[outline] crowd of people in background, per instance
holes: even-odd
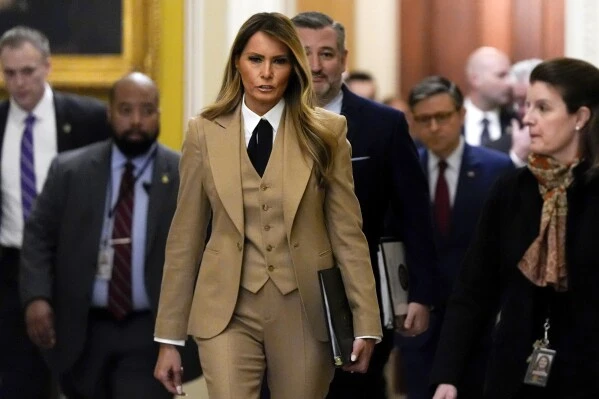
[[[0,398],[165,398],[183,394],[182,383],[204,374],[211,398],[387,398],[386,367],[393,349],[400,353],[397,367],[408,399],[590,398],[599,396],[599,298],[594,287],[599,279],[599,253],[592,241],[598,227],[599,173],[599,69],[586,62],[568,58],[512,62],[502,50],[484,46],[473,51],[463,66],[468,86],[461,88],[444,76],[428,76],[410,88],[408,98],[389,97],[378,103],[376,78],[366,71],[346,71],[348,58],[344,26],[321,12],[303,12],[292,18],[276,13],[255,13],[240,29],[231,49],[218,99],[190,121],[181,154],[160,144],[160,93],[154,80],[140,72],[129,72],[111,86],[107,102],[55,90],[47,80],[51,67],[50,44],[42,32],[20,25],[0,36],[0,61],[8,98],[0,104]],[[338,266],[352,311],[355,336],[351,364],[335,369],[331,361],[317,271]],[[382,237],[393,236],[404,243],[410,284],[406,318],[401,326],[386,322],[385,285],[377,251]]]

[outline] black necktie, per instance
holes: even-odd
[[[247,149],[249,157],[257,173],[262,177],[269,159],[272,150],[273,134],[273,129],[267,120],[261,119],[259,123],[252,133]]]
[[[487,146],[491,141],[489,129],[489,125],[490,121],[485,117],[480,121],[483,126],[481,133],[481,135],[480,144],[483,146]]]

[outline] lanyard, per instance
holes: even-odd
[[[156,155],[158,147],[156,145],[140,169],[138,173],[134,176],[132,184],[129,189],[134,191],[135,185],[140,177],[141,177],[150,164],[154,159]],[[108,211],[108,218],[111,219],[113,218],[116,207],[118,206],[123,197],[124,193],[119,192],[119,194],[115,202]],[[111,175],[111,181],[109,187],[108,198],[110,202],[112,199],[112,172]]]

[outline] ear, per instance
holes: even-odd
[[[589,108],[585,106],[582,106],[577,110],[575,114],[576,118],[576,130],[579,130],[583,128],[588,122],[590,118],[591,114],[591,112]]]

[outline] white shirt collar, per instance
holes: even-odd
[[[35,116],[37,121],[38,121],[49,115],[54,113],[53,94],[52,90],[49,84],[46,82],[44,92],[40,100],[31,112]],[[20,120],[24,121],[27,116],[29,112],[20,107],[15,100],[11,96],[10,101],[10,106],[13,111],[17,111],[13,115]]]
[[[272,108],[268,112],[261,116],[258,115],[248,108],[245,102],[245,93],[242,100],[242,116],[245,130],[251,132],[254,130],[260,121],[260,119],[264,119],[268,121],[272,127],[275,134],[278,130],[279,125],[282,117],[285,106],[285,101],[282,97],[279,102]]]
[[[447,168],[455,171],[459,171],[461,164],[462,157],[464,150],[464,146],[465,140],[461,134],[458,146],[454,150],[445,160],[447,164]],[[428,168],[429,172],[434,169],[437,169],[440,158],[433,153],[430,149],[428,152]]]
[[[466,109],[466,118],[480,125],[480,129],[482,129],[481,121],[486,117],[492,125],[501,123],[499,117],[500,110],[499,108],[491,109],[493,110],[484,111],[479,108],[472,102],[470,98],[466,98],[464,102],[464,106]]]
[[[343,91],[339,90],[338,94],[327,104],[322,107],[326,110],[333,112],[337,114],[341,114],[343,97]]]

